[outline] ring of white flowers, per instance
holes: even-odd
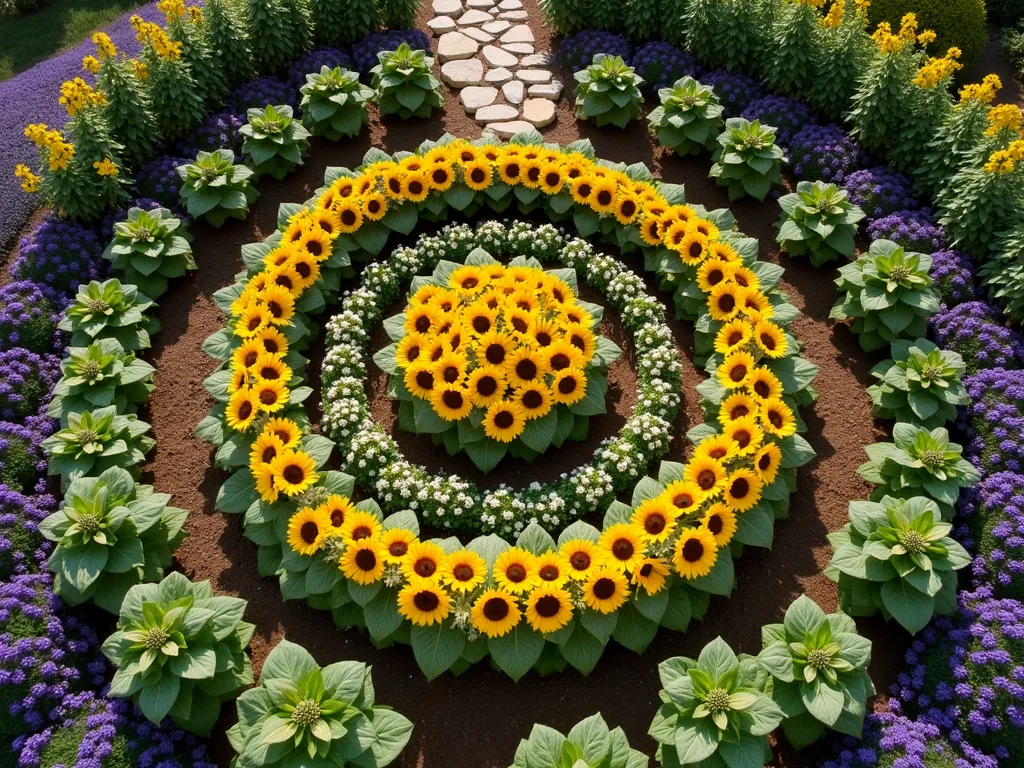
[[[345,459],[345,469],[366,493],[375,497],[387,513],[411,509],[423,520],[449,528],[517,535],[533,521],[557,531],[571,520],[606,509],[617,493],[632,487],[646,472],[648,465],[666,454],[680,403],[681,365],[661,302],[646,293],[644,281],[616,259],[596,252],[584,239],[566,237],[553,226],[517,222],[507,226],[491,221],[474,228],[466,225],[448,226],[437,237],[422,237],[415,247],[395,249],[386,263],[371,264],[363,271],[360,287],[345,296],[341,311],[327,323],[327,350],[323,365],[323,425]],[[581,280],[597,290],[618,313],[635,349],[638,395],[634,410],[617,436],[605,440],[590,461],[549,484],[534,483],[519,491],[504,485],[485,493],[459,475],[438,475],[405,459],[394,439],[372,418],[365,386],[371,332],[408,280],[434,267],[439,260],[460,261],[477,246],[497,257],[526,254],[576,269]]]

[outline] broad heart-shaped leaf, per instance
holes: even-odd
[[[524,676],[540,657],[545,643],[543,636],[534,630],[524,621],[520,621],[513,630],[502,636],[488,639],[487,643],[489,651],[496,665],[516,682]]]
[[[601,760],[607,756],[612,747],[612,740],[610,730],[599,712],[579,722],[571,729],[567,735],[568,740],[580,747],[587,765],[599,765]]]
[[[325,687],[333,691],[332,697],[349,704],[355,702],[363,692],[367,677],[367,667],[365,663],[353,661],[342,661],[324,667],[322,671],[322,677]]]
[[[638,654],[642,654],[653,640],[657,632],[658,624],[640,613],[632,603],[627,602],[621,609],[612,636],[620,644]]]
[[[718,731],[711,721],[710,717],[697,720],[687,719],[677,728],[675,735],[675,747],[681,765],[698,763],[714,754],[718,746]]]
[[[526,756],[527,761],[530,766],[560,766],[563,746],[566,742],[566,737],[551,727],[541,724],[534,724],[527,741]]]
[[[833,725],[838,719],[842,711],[844,698],[841,691],[828,685],[820,674],[813,684],[805,681],[800,683],[800,690],[801,698],[808,712],[817,719],[829,726]]]
[[[825,619],[825,613],[808,595],[801,595],[787,608],[784,619],[784,624],[789,642],[803,642],[806,634],[815,632]]]
[[[427,679],[431,681],[450,668],[460,657],[466,644],[466,634],[460,630],[452,629],[447,621],[430,626],[413,626],[410,633],[410,640],[416,660]]]
[[[234,472],[222,486],[218,492],[216,503],[216,507],[219,511],[227,513],[243,513],[259,498],[252,475],[247,466]]]
[[[494,534],[490,534],[472,540],[465,548],[478,554],[483,558],[489,569],[493,568],[494,563],[501,554],[510,548],[508,543],[500,537]]]
[[[180,687],[180,679],[169,672],[164,672],[158,681],[141,689],[138,696],[138,704],[144,715],[151,721],[159,725],[176,701]]]
[[[560,648],[560,652],[567,662],[584,675],[588,675],[594,668],[603,653],[605,643],[597,638],[584,628],[581,623],[576,622],[574,631],[570,638]]]
[[[372,723],[375,734],[375,738],[371,748],[375,766],[387,766],[395,760],[408,743],[412,733],[413,727],[412,721],[395,711],[387,708],[379,707],[374,707],[372,711]],[[363,764],[361,759],[354,764]]]
[[[884,606],[901,625],[911,634],[915,634],[925,627],[931,619],[934,611],[934,600],[915,589],[901,579],[896,578],[885,582],[881,586],[881,595]]]
[[[169,663],[170,671],[177,676],[187,679],[208,679],[213,677],[216,671],[216,653],[212,647],[204,647],[200,646],[182,649],[177,657],[172,658]]]
[[[523,531],[519,536],[516,542],[517,546],[536,555],[540,555],[550,550],[555,550],[557,547],[555,541],[545,529],[535,522],[531,522]]]
[[[632,506],[635,507],[645,500],[653,498],[657,496],[664,490],[665,486],[657,480],[648,476],[644,476],[639,480],[634,488],[631,501]]]
[[[721,637],[717,637],[701,649],[697,662],[698,668],[711,675],[713,680],[718,681],[739,664],[737,657],[730,647]]]
[[[267,679],[282,679],[296,682],[312,670],[318,668],[315,660],[310,653],[300,646],[283,638],[268,655],[261,670],[260,683]]]
[[[764,737],[755,737],[744,734],[738,742],[721,741],[717,754],[722,758],[728,768],[763,768],[765,756]]]
[[[783,731],[787,740],[796,750],[800,750],[816,742],[824,735],[825,725],[807,712],[793,717],[787,717],[782,724]]]
[[[776,728],[785,716],[781,708],[766,695],[758,693],[754,701],[747,709],[743,710],[744,716],[750,723],[750,732],[756,736],[766,735]]]
[[[469,457],[481,472],[488,473],[496,466],[507,453],[507,445],[491,439],[486,439],[466,444],[464,449]]]
[[[397,608],[397,588],[383,587],[364,608],[364,616],[367,628],[374,640],[383,640],[399,629],[403,623],[403,619]]]
[[[775,642],[763,649],[757,656],[758,663],[774,677],[786,682],[794,681],[793,659],[787,644],[779,642]]]

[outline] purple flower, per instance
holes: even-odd
[[[16,280],[31,280],[51,287],[58,292],[69,296],[75,293],[79,284],[103,277],[106,265],[102,257],[103,248],[95,231],[78,223],[48,213],[27,237],[22,238],[17,256],[10,271]]]
[[[845,184],[852,202],[859,206],[866,214],[868,223],[894,212],[912,210],[919,207],[913,193],[911,182],[907,177],[884,166],[878,166],[873,168],[856,171],[847,176]]]
[[[365,81],[369,81],[369,71],[379,63],[377,54],[382,51],[392,51],[396,49],[405,41],[414,50],[431,51],[430,39],[422,31],[415,29],[405,30],[386,30],[368,35],[361,41],[353,46],[352,57],[358,70]]]
[[[352,69],[352,59],[344,52],[334,48],[325,47],[315,49],[304,54],[289,67],[287,82],[288,87],[297,93],[302,86],[306,84],[306,74],[319,74],[323,66],[332,68],[340,67],[346,69]]]
[[[619,56],[628,61],[632,50],[628,41],[625,37],[602,30],[583,30],[564,39],[559,46],[557,54],[558,60],[565,69],[571,72],[580,71],[590,66],[595,55],[600,54],[605,54],[609,56]]]
[[[23,493],[34,490],[38,493],[46,493],[46,477],[48,463],[42,447],[42,441],[56,430],[56,421],[45,416],[31,416],[26,418],[24,424],[0,421],[0,482],[10,488]]]
[[[1020,599],[1024,594],[1024,475],[1011,472],[997,472],[986,477],[976,486],[967,490],[961,502],[960,515],[966,519],[972,533],[975,556],[971,566],[974,585],[992,587],[996,596]]]
[[[230,149],[239,157],[242,153],[243,138],[239,132],[246,121],[244,114],[238,114],[232,111],[224,111],[207,116],[177,148],[181,156],[194,157],[200,151],[210,152],[223,148]]]
[[[856,142],[840,127],[836,125],[821,126],[810,124],[795,133],[789,143],[789,156],[794,175],[800,180],[821,181],[843,185],[848,175],[859,167],[863,159],[863,154]]]
[[[1021,368],[1024,361],[1024,341],[1018,333],[1006,327],[1001,320],[1001,312],[982,301],[969,301],[941,312],[931,319],[931,326],[938,344],[962,354],[969,374],[985,368],[999,368],[1014,369]]]
[[[776,127],[776,139],[778,144],[788,151],[790,139],[805,126],[814,123],[814,114],[809,106],[797,100],[788,97],[773,95],[767,95],[751,102],[742,112],[741,117],[750,121],[758,120],[761,124]]]
[[[232,112],[244,116],[248,109],[255,108],[262,109],[269,105],[289,105],[295,108],[298,104],[299,98],[298,91],[291,88],[284,82],[278,78],[271,75],[264,75],[241,85],[229,96],[227,101]]]
[[[916,210],[903,210],[869,221],[868,234],[871,240],[885,239],[893,241],[909,250],[927,254],[946,248],[945,234],[942,228],[933,222],[930,208]]]
[[[967,437],[964,456],[984,474],[1003,471],[1020,472],[1024,469],[1024,370],[984,369],[963,379],[971,399],[970,404],[961,410],[958,426]]]
[[[191,157],[165,155],[161,155],[141,166],[136,172],[133,193],[136,197],[150,198],[159,202],[164,207],[171,209],[180,208],[180,189],[182,182],[176,167],[192,162],[194,152]]]
[[[724,108],[724,117],[732,117],[739,116],[754,100],[758,99],[763,95],[763,91],[759,83],[750,77],[724,69],[718,69],[704,75],[701,80],[702,84],[713,88],[715,94]]]
[[[932,253],[932,267],[930,273],[944,305],[951,306],[968,301],[975,300],[978,296],[974,283],[975,272],[973,263],[967,255],[955,250],[938,250]]]
[[[39,411],[49,400],[52,388],[60,377],[59,358],[52,354],[38,354],[18,347],[0,352],[0,419],[11,421],[20,420]]]
[[[666,42],[657,41],[648,43],[640,48],[633,54],[630,64],[645,82],[644,88],[654,93],[663,88],[669,87],[685,75],[689,75],[695,79],[699,79],[701,69],[690,54]]]
[[[26,280],[9,283],[0,288],[0,351],[21,347],[37,353],[53,352],[57,318],[55,313],[59,306],[56,293],[52,288]]]
[[[56,500],[48,494],[27,496],[0,484],[0,581],[10,580],[12,576],[46,571],[46,560],[54,545],[38,534],[38,524],[56,509]]]

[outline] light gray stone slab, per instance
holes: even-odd
[[[515,77],[529,84],[538,84],[549,83],[552,78],[552,74],[549,70],[535,69],[523,69],[516,72]]]
[[[514,55],[492,45],[488,45],[483,48],[482,54],[484,59],[490,67],[499,68],[503,67],[508,68],[518,66],[518,58]]]
[[[533,55],[535,50],[533,44],[521,43],[503,43],[500,47],[505,50],[518,56],[523,55]]]
[[[493,134],[502,139],[508,139],[520,132],[533,130],[534,126],[530,123],[522,120],[514,120],[491,123],[485,126],[484,132]]]
[[[525,98],[525,84],[521,81],[517,81],[513,80],[502,85],[502,93],[506,101],[513,105],[521,105]]]
[[[442,64],[450,61],[473,58],[479,53],[480,44],[460,31],[444,33],[438,40],[438,55]]]
[[[522,115],[523,119],[532,124],[537,128],[541,128],[551,124],[555,119],[556,111],[554,102],[548,99],[542,98],[532,98],[525,101],[522,108]]]
[[[473,26],[480,26],[495,19],[490,13],[476,9],[471,9],[458,18],[458,23],[460,27]]]
[[[563,90],[563,84],[559,81],[555,81],[551,83],[531,85],[528,90],[528,96],[535,98],[545,98],[556,102],[560,97]]]
[[[472,114],[482,108],[492,105],[497,98],[498,94],[498,90],[494,87],[471,86],[462,89],[459,94],[460,99],[466,112]]]
[[[501,122],[513,120],[519,117],[519,110],[509,105],[503,104],[495,104],[478,109],[474,116],[477,121],[484,123]]]
[[[534,53],[521,60],[521,66],[528,68],[547,68],[550,63],[550,58],[548,54],[542,53]]]
[[[486,82],[500,85],[513,79],[513,72],[506,68],[497,68],[488,71],[485,77]]]
[[[523,6],[521,0],[502,0],[498,4],[499,11],[507,11],[522,10]]]
[[[463,12],[463,6],[461,0],[433,0],[432,7],[435,16],[448,16],[454,18],[459,17]]]
[[[451,18],[447,16],[438,16],[426,22],[435,36],[439,36],[457,29],[456,22]]]
[[[448,62],[441,66],[441,79],[451,87],[460,88],[482,84],[484,76],[484,63],[479,59],[473,58]]]
[[[512,11],[503,11],[498,14],[498,18],[513,21],[526,21],[529,17],[527,12],[523,10],[514,10]]]
[[[532,31],[528,25],[524,24],[520,24],[510,29],[501,36],[500,42],[505,43],[533,43],[535,39]]]
[[[481,28],[475,27],[466,27],[462,29],[462,33],[476,41],[482,43],[490,43],[494,41],[494,36],[485,32]]]
[[[501,34],[510,29],[512,25],[511,22],[504,20],[494,20],[483,25],[482,30],[490,34]]]

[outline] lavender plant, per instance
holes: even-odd
[[[239,130],[246,122],[240,115],[230,110],[208,115],[177,148],[184,155],[192,155],[198,150],[210,152],[220,149],[230,149],[236,155],[241,155],[243,138]],[[168,205],[175,205],[178,201],[178,189],[181,181],[177,174],[176,167],[189,161],[185,158],[168,162],[168,175],[175,190]],[[135,185],[139,186],[139,180],[137,176]]]
[[[186,156],[160,155],[139,168],[135,180],[133,192],[137,197],[154,199],[164,207],[171,209],[180,209],[180,192],[182,181],[176,168],[191,161]]]
[[[763,95],[763,90],[757,81],[746,75],[726,69],[720,69],[704,73],[701,83],[712,88],[723,107],[725,117],[737,117],[754,101]]]
[[[723,110],[712,89],[704,86],[689,76],[684,76],[670,88],[661,89],[658,93],[661,105],[650,112],[648,119],[649,126],[655,133],[660,143],[680,155],[696,154],[716,147],[718,133],[724,125],[721,115]]]
[[[874,414],[878,417],[904,422],[931,429],[957,420],[957,407],[969,404],[972,399],[961,379],[966,367],[959,353],[942,349],[924,338],[913,340],[895,340],[890,347],[890,358],[873,367],[870,374],[879,381],[866,389],[872,401]]]
[[[939,250],[932,253],[932,263],[931,274],[934,286],[943,305],[951,306],[976,299],[974,265],[966,255],[956,250]]]
[[[865,211],[869,223],[894,212],[916,209],[918,204],[914,196],[910,180],[885,166],[878,166],[872,168],[856,171],[848,175],[845,185],[853,202]]]
[[[624,36],[601,30],[591,29],[584,30],[564,38],[558,47],[557,58],[562,67],[568,71],[575,72],[585,69],[591,65],[595,56],[601,54],[620,57],[626,61],[630,58],[633,48]]]
[[[776,128],[776,141],[788,152],[790,141],[795,134],[807,126],[814,124],[814,115],[809,106],[793,98],[775,95],[767,95],[751,102],[741,113],[741,117],[750,121],[758,121],[765,125],[770,125]]]
[[[80,283],[99,277],[103,266],[100,258],[102,248],[94,230],[71,220],[51,215],[46,216],[20,243],[17,256],[12,265],[11,271],[15,280],[28,280],[44,284],[63,294],[75,291]]]
[[[695,79],[699,77],[701,71],[692,56],[683,50],[667,42],[655,41],[638,48],[629,59],[630,64],[645,82],[644,88],[653,93],[669,87],[685,76],[689,76]],[[605,53],[622,54],[616,51],[601,51]],[[660,26],[665,19],[659,19]],[[574,71],[583,67],[575,67]]]
[[[7,421],[20,421],[33,414],[37,413],[49,397],[50,392],[60,375],[59,357],[52,354],[39,354],[17,347],[12,349],[0,352],[0,419]]]
[[[908,250],[931,254],[946,247],[943,229],[933,223],[930,209],[925,208],[920,210],[900,211],[873,220],[868,226],[868,235],[873,240],[888,240],[894,242]]]
[[[991,587],[995,596],[1020,600],[1024,595],[1024,475],[1011,471],[997,471],[984,477],[979,484],[965,492],[960,507],[960,514],[967,520],[974,542],[971,570],[974,584]]]
[[[337,68],[345,70],[353,70],[354,65],[351,58],[346,52],[336,48],[326,47],[318,47],[299,57],[289,68],[286,84],[291,91],[298,91],[307,81],[307,75],[311,73],[319,73],[325,65],[329,70]],[[291,101],[278,101],[273,103],[291,103]]]
[[[983,301],[970,301],[958,305],[934,317],[931,324],[936,340],[942,347],[955,350],[960,353],[967,366],[967,373],[972,374],[982,369],[999,367],[1009,369],[1024,368],[1024,341],[1019,334],[1003,324],[998,310]]]
[[[277,77],[270,75],[264,75],[241,84],[229,97],[228,102],[230,109],[237,114],[245,114],[250,109],[260,109],[269,104],[287,104],[291,106],[297,106],[298,96],[298,88],[294,89]]]
[[[987,472],[1004,471],[1021,472],[1024,466],[1024,371],[995,368],[978,371],[964,381],[970,402],[961,412],[960,431],[966,435],[966,456],[974,464]]]
[[[44,540],[38,529],[39,524],[50,512],[55,505],[54,499],[47,494],[26,496],[4,485],[0,485],[0,582],[9,582],[14,576],[35,573],[45,569],[45,561],[53,546]]]
[[[46,461],[42,447],[43,437],[51,431],[50,426],[52,422],[45,418],[29,417],[24,425],[0,421],[0,483],[17,492],[27,493],[33,490],[41,493],[46,491],[46,482],[40,478],[46,473]]]
[[[36,353],[52,352],[54,335],[57,328],[57,319],[55,313],[57,309],[56,296],[53,290],[44,285],[40,285],[28,280],[18,280],[0,287],[0,351],[20,347]]]
[[[790,140],[788,147],[792,172],[797,178],[843,185],[847,177],[861,165],[861,150],[842,128],[836,125],[823,126],[811,124],[805,126],[794,134]]]

